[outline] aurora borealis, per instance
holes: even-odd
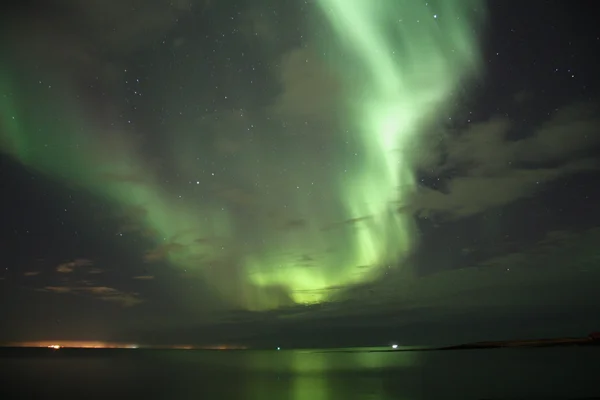
[[[389,323],[410,323],[414,310],[427,309],[426,315],[455,315],[456,310],[557,303],[581,304],[589,279],[579,274],[590,273],[599,217],[595,210],[598,137],[598,102],[593,90],[595,62],[585,55],[595,36],[584,32],[575,38],[556,16],[564,13],[557,5],[531,27],[504,4],[475,0],[314,0],[309,2],[164,0],[116,2],[60,0],[31,9],[25,4],[7,8],[0,48],[0,155],[3,168],[4,222],[0,244],[7,250],[0,279],[9,305],[22,295],[26,306],[43,305],[38,318],[59,332],[75,329],[105,333],[72,340],[138,342],[138,337],[112,338],[113,331],[135,331],[155,326],[177,327],[200,324],[203,336],[224,324],[281,326],[281,332],[296,331],[296,324],[322,324],[331,316],[365,321],[373,315],[393,315]],[[223,329],[241,335],[245,328]]]
[[[265,154],[264,143],[253,142],[228,157],[206,148],[203,128],[167,126],[170,144],[161,155],[173,161],[171,175],[179,187],[176,196],[143,155],[142,144],[132,138],[129,126],[93,126],[88,111],[78,100],[77,89],[67,84],[60,99],[40,81],[35,98],[19,96],[21,89],[11,65],[4,65],[3,91],[15,94],[4,99],[3,114],[8,116],[2,148],[25,165],[68,183],[79,185],[126,208],[145,210],[139,222],[144,229],[154,233],[151,239],[174,268],[198,270],[228,302],[247,309],[261,310],[296,304],[319,303],[331,299],[336,287],[365,283],[380,275],[383,268],[397,268],[411,251],[415,240],[413,216],[397,213],[397,207],[414,187],[414,170],[407,150],[442,109],[450,108],[454,91],[477,70],[480,60],[475,29],[485,13],[480,2],[399,3],[392,0],[377,4],[364,1],[346,2],[322,0],[318,4],[330,24],[314,46],[331,49],[329,54],[312,62],[327,64],[341,88],[336,104],[340,117],[339,126],[318,134],[331,136],[327,151],[334,160],[327,162],[301,150],[293,157]],[[252,191],[250,204],[235,204],[218,195],[223,175],[233,175],[244,189]],[[270,175],[296,169],[287,180],[267,187]],[[298,220],[296,229],[282,233],[280,224],[285,222]],[[199,160],[223,165],[221,170],[207,171]],[[201,190],[181,188],[186,179]],[[311,167],[298,169],[299,158]],[[406,22],[397,23],[398,15],[405,15]],[[31,72],[20,78],[31,81]],[[346,225],[357,225],[356,229],[348,229]]]

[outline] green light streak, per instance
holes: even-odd
[[[411,157],[406,150],[441,111],[450,107],[454,91],[480,67],[474,30],[480,17],[472,11],[479,1],[335,0],[318,0],[318,5],[331,28],[330,36],[318,44],[328,51],[326,57],[343,82],[349,141],[358,145],[359,155],[344,154],[344,149],[327,169],[315,164],[297,171],[293,185],[283,184],[274,171],[289,163],[295,165],[311,154],[310,143],[297,148],[291,143],[284,155],[266,151],[258,144],[250,145],[232,162],[230,179],[243,187],[252,187],[257,175],[273,185],[267,190],[258,188],[240,212],[240,205],[221,195],[198,198],[191,194],[177,198],[139,152],[139,145],[124,131],[94,128],[77,102],[75,87],[66,85],[59,100],[38,88],[32,91],[7,65],[0,65],[0,149],[25,165],[61,180],[81,186],[120,205],[145,210],[139,221],[152,235],[155,245],[166,253],[170,264],[183,270],[198,271],[232,306],[261,310],[297,304],[321,303],[336,298],[344,288],[376,279],[390,267],[396,266],[415,247],[413,217],[396,213],[396,205],[415,188]],[[201,137],[189,127],[170,127],[173,147],[167,150],[180,176],[201,176],[196,157],[212,157]],[[297,215],[304,219],[300,228],[281,232],[281,221]],[[274,210],[282,210],[286,217],[270,217]],[[251,161],[261,158],[263,168]],[[202,180],[204,187],[213,184]]]
[[[335,276],[288,268],[285,276],[269,273],[259,275],[255,282],[261,285],[284,283],[293,288],[292,297],[297,303],[322,302],[331,296],[327,288],[364,282],[378,276],[382,267],[396,264],[412,249],[414,228],[412,217],[395,213],[392,204],[402,200],[414,187],[413,173],[407,154],[403,152],[425,126],[447,104],[458,84],[478,67],[477,42],[473,32],[474,24],[472,9],[478,2],[464,1],[460,2],[448,1],[436,3],[439,16],[424,2],[390,0],[374,2],[369,0],[319,0],[319,4],[336,34],[335,39],[350,56],[332,60],[345,79],[349,107],[363,152],[363,164],[349,177],[345,175],[338,176],[340,205],[345,211],[346,219],[369,218],[364,227],[345,232],[334,232],[335,236],[323,237],[316,235],[318,242],[332,243],[344,236],[345,257],[338,253],[324,264],[324,270],[336,272]],[[360,276],[351,272],[356,266],[369,266]]]

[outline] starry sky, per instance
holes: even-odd
[[[584,335],[598,327],[600,238],[600,153],[598,81],[600,37],[590,2],[531,1],[526,3],[468,0],[407,1],[331,0],[148,0],[29,1],[4,4],[0,24],[0,183],[2,195],[0,234],[0,341],[64,339],[172,343],[314,346],[387,344],[391,341],[421,344],[529,336]]]

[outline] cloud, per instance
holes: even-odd
[[[72,0],[64,0],[64,5],[77,13],[89,28],[88,34],[112,50],[125,53],[152,43],[165,37],[171,30],[177,26],[178,20],[196,8],[202,9],[210,3],[205,0],[153,0],[142,2],[135,0],[91,0],[83,2]]]
[[[28,271],[23,274],[23,275],[27,277],[29,277],[36,276],[40,274],[40,271]]]
[[[446,184],[443,191],[422,187],[406,202],[401,205],[400,212],[412,212],[421,217],[440,215],[452,220],[476,214],[491,208],[505,205],[525,197],[531,196],[543,188],[545,184],[566,176],[582,172],[598,170],[600,163],[588,152],[600,144],[598,108],[596,104],[576,104],[559,110],[532,135],[522,140],[510,140],[507,136],[515,124],[509,119],[500,117],[484,123],[474,124],[466,131],[458,135],[448,135],[442,143],[411,153],[418,154],[413,163],[421,169],[433,171],[440,176],[453,176]]]
[[[134,276],[133,279],[140,280],[153,280],[155,277],[151,275],[141,275],[139,276]]]
[[[146,223],[148,211],[144,206],[139,205],[135,206],[125,206],[113,215],[120,225],[117,231],[118,234],[130,233],[137,234],[145,238],[155,238],[158,236],[158,232],[154,228],[146,227],[147,223]],[[100,220],[106,218],[106,213],[101,216],[97,216]]]
[[[110,173],[106,173],[102,175],[102,179],[103,179],[110,183],[121,183],[129,185],[134,184],[147,184],[148,182],[142,174],[126,174]]]
[[[570,322],[574,307],[581,309],[592,307],[596,313],[600,304],[595,294],[599,276],[597,243],[600,238],[600,228],[579,231],[554,231],[538,243],[507,257],[494,257],[466,268],[417,277],[408,282],[392,272],[379,282],[352,288],[349,296],[343,296],[340,300],[314,305],[293,305],[275,310],[257,312],[242,310],[221,310],[210,314],[202,324],[194,325],[192,319],[169,326],[163,323],[164,329],[150,329],[147,334],[155,340],[162,335],[171,340],[176,337],[183,342],[207,340],[227,341],[260,346],[288,340],[309,338],[312,331],[330,337],[332,345],[340,347],[339,337],[355,340],[361,336],[366,338],[404,336],[407,331],[414,332],[415,344],[423,344],[432,339],[423,337],[424,332],[433,332],[435,340],[452,341],[442,332],[455,326],[458,320],[463,327],[482,317],[490,320],[490,331],[492,335],[511,327],[518,327],[523,316],[540,315],[547,317],[546,312],[555,308],[566,309],[569,304]],[[349,288],[332,286],[329,290],[332,296]],[[293,346],[311,346],[315,343],[294,343]],[[378,330],[387,326],[390,330],[379,335]]]
[[[93,264],[94,263],[90,260],[86,259],[76,259],[76,260],[69,262],[61,264],[60,265],[56,267],[56,271],[60,273],[69,273],[73,272],[76,268],[83,267],[92,266]]]
[[[268,41],[270,45],[274,41],[277,34],[277,25],[270,13],[263,13],[259,8],[246,11],[242,16],[239,24],[241,33],[248,37],[254,37],[258,38],[262,41]]]
[[[583,154],[593,146],[597,146],[600,142],[600,138],[598,134],[600,118],[600,107],[593,103],[581,103],[559,109],[550,120],[543,125],[536,135],[514,144],[514,151],[518,158],[526,162],[559,162],[564,159]]]
[[[144,255],[144,260],[147,262],[154,262],[161,261],[166,259],[170,253],[175,252],[179,252],[185,249],[184,245],[177,243],[168,243],[161,245],[156,248],[149,251]]]
[[[64,286],[47,286],[43,288],[45,289],[43,290],[55,293],[70,293],[73,291],[72,288]]]
[[[305,219],[295,218],[297,219],[290,219],[286,221],[282,224],[281,229],[286,231],[289,230],[296,230],[301,229],[307,227],[308,223]]]
[[[233,205],[241,207],[248,207],[256,205],[258,201],[255,195],[251,192],[243,189],[230,186],[220,185],[215,185],[214,195],[223,200]]]
[[[340,93],[340,86],[336,77],[326,65],[308,48],[296,48],[284,54],[280,62],[280,68],[279,77],[282,89],[271,108],[272,112],[284,118],[297,118],[303,120],[322,120],[330,117],[337,107],[337,97]]]
[[[372,219],[372,216],[365,216],[361,217],[358,217],[339,222],[324,227],[320,230],[327,231],[343,227],[351,226],[355,226],[357,224],[361,222],[368,221]]]
[[[73,272],[73,266],[72,268],[69,264],[71,263],[66,263],[68,264],[63,264],[58,266],[56,269],[57,272],[62,273],[69,273]]]
[[[220,153],[231,155],[238,153],[248,144],[248,139],[247,134],[252,128],[253,124],[249,114],[245,109],[233,109],[231,110],[216,112],[209,117],[204,116],[197,119],[195,124],[200,131],[207,132],[211,132],[214,136],[214,148]],[[196,157],[193,157],[194,162]]]
[[[534,245],[521,251],[511,253],[488,259],[477,265],[479,267],[498,267],[503,266],[512,268],[521,267],[528,267],[545,272],[553,268],[568,268],[572,272],[599,271],[598,264],[600,257],[596,244],[600,239],[600,226],[580,231],[570,231],[564,230],[548,232],[545,237]]]
[[[127,307],[133,306],[143,302],[138,293],[126,292],[113,288],[104,286],[46,286],[41,290],[48,292],[62,294],[68,294],[88,296],[104,301],[112,302]]]

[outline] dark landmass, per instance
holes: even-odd
[[[600,346],[600,334],[594,333],[587,337],[577,338],[563,338],[541,339],[516,340],[504,341],[493,341],[469,343],[465,344],[441,347],[433,347],[386,349],[368,350],[368,352],[390,352],[425,351],[435,351],[458,350],[481,349],[508,348],[524,348],[547,347],[582,346]],[[344,350],[336,352],[364,352],[364,350],[357,349],[355,350]]]
[[[545,347],[568,346],[600,346],[600,340],[599,340],[588,337],[586,338],[570,338],[548,339],[527,340],[507,341],[481,342],[452,346],[445,347],[434,349],[432,350],[449,350],[472,349],[501,348],[511,348],[534,347]]]

